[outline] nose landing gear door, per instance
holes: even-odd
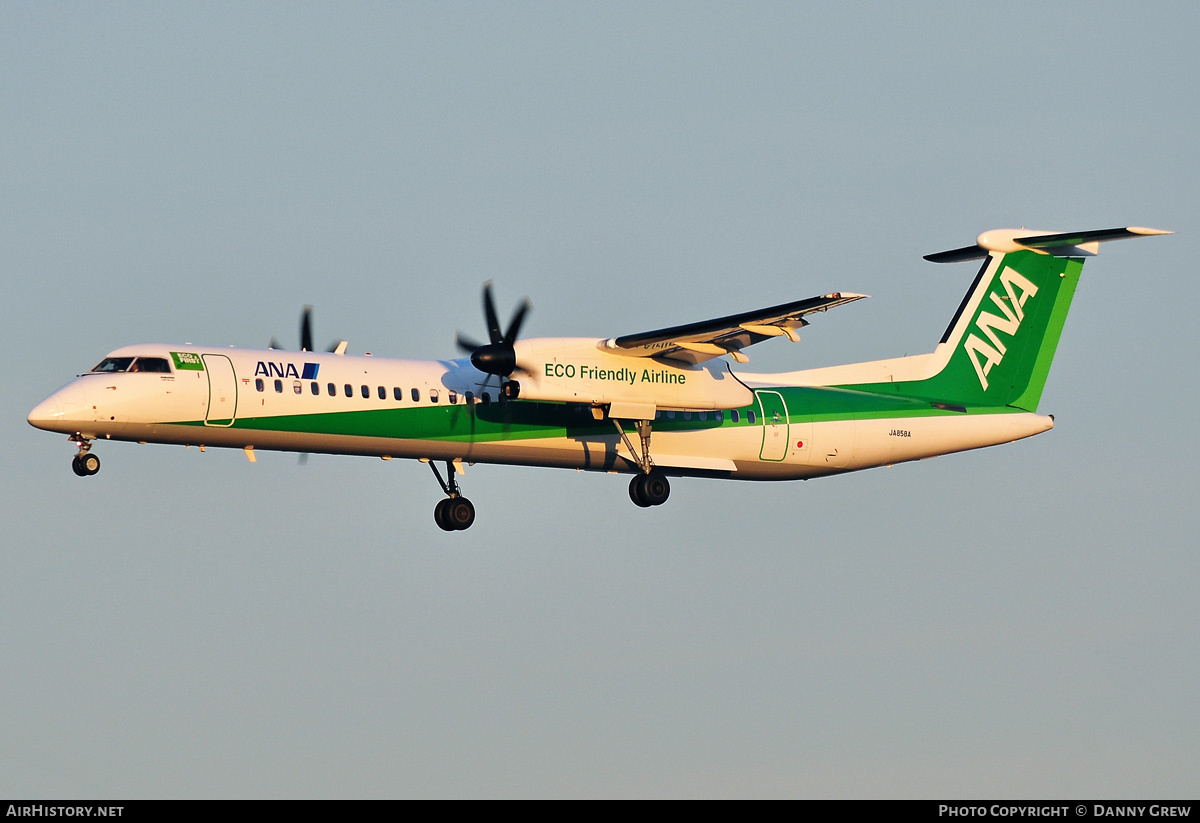
[[[202,356],[208,378],[208,402],[205,419],[205,425],[209,426],[228,427],[233,425],[236,413],[237,395],[237,384],[235,372],[231,361],[226,355],[204,354]]]

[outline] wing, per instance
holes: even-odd
[[[636,357],[659,357],[695,364],[728,354],[739,362],[748,362],[741,349],[772,337],[784,336],[796,343],[799,339],[796,330],[809,324],[804,316],[861,299],[868,295],[848,293],[834,293],[720,318],[607,339],[602,349],[614,354]]]

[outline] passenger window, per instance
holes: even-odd
[[[714,419],[719,423],[723,423],[724,417],[723,411],[717,410],[714,414]]]
[[[377,390],[378,398],[381,400],[385,400],[387,395],[386,394],[386,389],[382,386],[378,386]]]
[[[361,385],[361,392],[363,399],[369,399],[370,395],[370,391],[368,385]]]
[[[448,403],[452,405],[457,404],[457,394],[451,390],[448,394]]]
[[[411,391],[411,396],[413,401],[420,401],[420,392],[418,388],[413,388]]]
[[[707,413],[706,411],[702,411],[700,412],[699,412],[698,416],[700,420],[707,420]]]
[[[429,394],[430,402],[436,405],[439,401],[439,394],[437,390],[430,390]]]
[[[732,409],[730,413],[731,415],[731,421],[734,423],[740,423],[740,415],[738,409]]]
[[[751,425],[756,423],[756,416],[754,410],[749,410],[747,414],[748,421]]]
[[[482,393],[482,404],[486,406],[491,404],[491,397],[489,392],[486,391]]]
[[[302,392],[302,385],[301,381],[297,380],[293,382],[294,394],[300,395]]]
[[[667,414],[667,418],[671,420],[674,420],[676,416],[676,412],[674,411],[668,411]]]
[[[319,395],[320,391],[318,382],[311,382],[311,394],[315,396]]]
[[[282,384],[282,380],[276,379],[274,382],[274,388],[277,393],[282,393],[283,389]]]
[[[464,396],[465,404],[469,406],[474,404],[475,400],[473,393],[468,391]]]
[[[394,399],[397,401],[403,401],[403,396],[402,389],[399,387],[394,387],[393,392]]]
[[[264,382],[262,378],[256,378],[255,384],[257,391],[262,392],[264,391]]]
[[[353,397],[353,388],[351,384],[344,384],[344,393],[347,398]]]
[[[692,416],[692,412],[688,411],[683,412],[683,419],[686,420],[691,420]]]
[[[336,395],[336,386],[332,383],[327,383],[327,394],[332,397]]]

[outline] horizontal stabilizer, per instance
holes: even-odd
[[[1036,231],[1003,229],[985,232],[978,237],[975,245],[927,255],[923,259],[938,263],[950,263],[984,258],[991,252],[1005,253],[1028,250],[1057,257],[1083,257],[1095,255],[1098,251],[1098,243],[1132,237],[1169,234],[1173,232],[1135,226],[1118,228],[1061,233],[1049,233]]]
[[[988,251],[977,244],[956,249],[925,255],[923,259],[937,263],[949,263],[980,259],[987,257]]]

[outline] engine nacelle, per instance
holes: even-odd
[[[706,410],[732,408],[748,405],[753,401],[753,393],[732,375],[725,361],[712,360],[696,366],[672,363],[645,358],[609,354],[597,347],[603,340],[588,338],[539,338],[519,341],[515,345],[521,399],[592,404],[596,405],[613,404],[636,406],[652,405],[657,409],[680,410]]]

